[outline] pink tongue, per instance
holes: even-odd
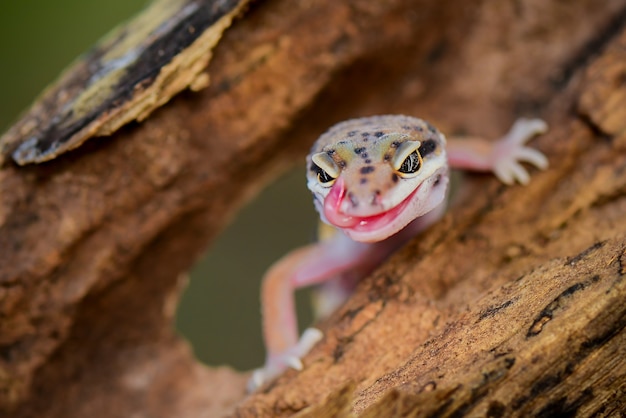
[[[346,193],[345,184],[343,179],[340,176],[336,181],[328,195],[324,201],[324,214],[327,220],[334,225],[341,228],[350,228],[360,224],[360,219],[341,213],[340,208]]]

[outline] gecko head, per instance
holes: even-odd
[[[425,121],[407,116],[391,115],[350,120],[336,125],[319,138],[307,160],[309,169],[307,173],[308,185],[314,196],[314,201],[322,220],[342,230],[354,240],[364,242],[375,242],[383,240],[400,231],[412,221],[436,208],[445,198],[448,180],[448,169],[444,136]]]

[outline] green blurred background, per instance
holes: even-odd
[[[292,248],[310,242],[314,234],[316,218],[304,180],[304,169],[300,168],[272,185],[254,202],[243,210],[234,222],[212,246],[205,257],[191,272],[191,280],[180,306],[176,326],[180,333],[192,343],[197,357],[210,365],[229,364],[242,370],[260,366],[263,360],[263,353],[258,299],[261,276],[271,263]],[[31,0],[13,1],[3,0],[0,9],[0,130],[4,132],[17,117],[61,71],[111,29],[142,9],[148,3],[144,0],[111,0],[105,1],[83,0]],[[310,322],[307,307],[308,295],[298,294],[298,304],[301,308],[301,325]]]

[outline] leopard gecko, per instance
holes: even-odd
[[[321,331],[309,327],[299,339],[293,293],[299,287],[323,284],[321,310],[329,313],[347,297],[359,279],[365,276],[408,240],[440,218],[445,210],[450,168],[493,172],[504,184],[529,183],[529,174],[520,163],[526,162],[543,170],[548,164],[547,158],[540,152],[525,145],[530,138],[547,130],[546,123],[538,119],[518,119],[506,136],[497,141],[472,138],[447,140],[434,126],[418,118],[400,115],[384,115],[347,120],[332,127],[316,141],[307,157],[307,185],[313,195],[314,204],[322,221],[337,230],[328,239],[294,250],[273,265],[263,278],[261,295],[264,337],[267,353],[265,367],[254,371],[248,388],[252,391],[290,367],[299,370],[303,367],[301,359],[322,336]]]

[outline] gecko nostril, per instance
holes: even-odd
[[[381,192],[379,190],[375,190],[377,191],[374,191],[371,201],[371,205],[375,206],[380,204],[380,196]]]
[[[353,207],[357,207],[359,202],[355,195],[351,192],[348,192],[347,194],[348,198],[351,203]]]

